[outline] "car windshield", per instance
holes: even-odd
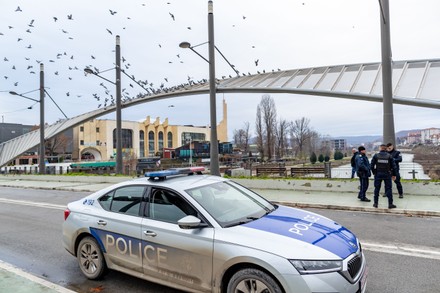
[[[186,190],[186,192],[191,196],[223,227],[229,227],[246,223],[258,219],[274,210],[275,206],[257,194],[246,188],[231,181],[225,181]]]

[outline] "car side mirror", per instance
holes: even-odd
[[[201,223],[201,220],[195,216],[189,215],[182,218],[177,222],[180,228],[183,229],[190,229],[206,227],[207,225],[203,223]]]

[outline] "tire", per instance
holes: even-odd
[[[227,289],[227,293],[282,293],[283,291],[275,280],[270,276],[266,273],[257,269],[247,268],[248,269],[243,269],[235,273],[229,281]]]
[[[77,257],[80,268],[82,272],[88,279],[95,280],[102,278],[107,271],[107,266],[102,252],[99,245],[94,237],[88,236],[81,240],[78,246],[77,253]]]

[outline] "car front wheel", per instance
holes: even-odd
[[[251,268],[247,268],[239,271],[234,274],[228,284],[227,293],[281,293],[282,291],[280,287],[274,279],[266,273],[260,270]]]
[[[101,250],[96,240],[92,237],[89,236],[82,239],[79,244],[77,252],[77,257],[81,271],[89,279],[94,280],[99,279],[106,273],[107,269],[106,263]]]

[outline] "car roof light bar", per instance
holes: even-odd
[[[147,177],[151,180],[164,180],[168,176],[188,175],[192,175],[195,173],[200,175],[206,169],[203,167],[190,167],[186,168],[175,168],[159,171],[147,172],[145,173],[145,177]]]

